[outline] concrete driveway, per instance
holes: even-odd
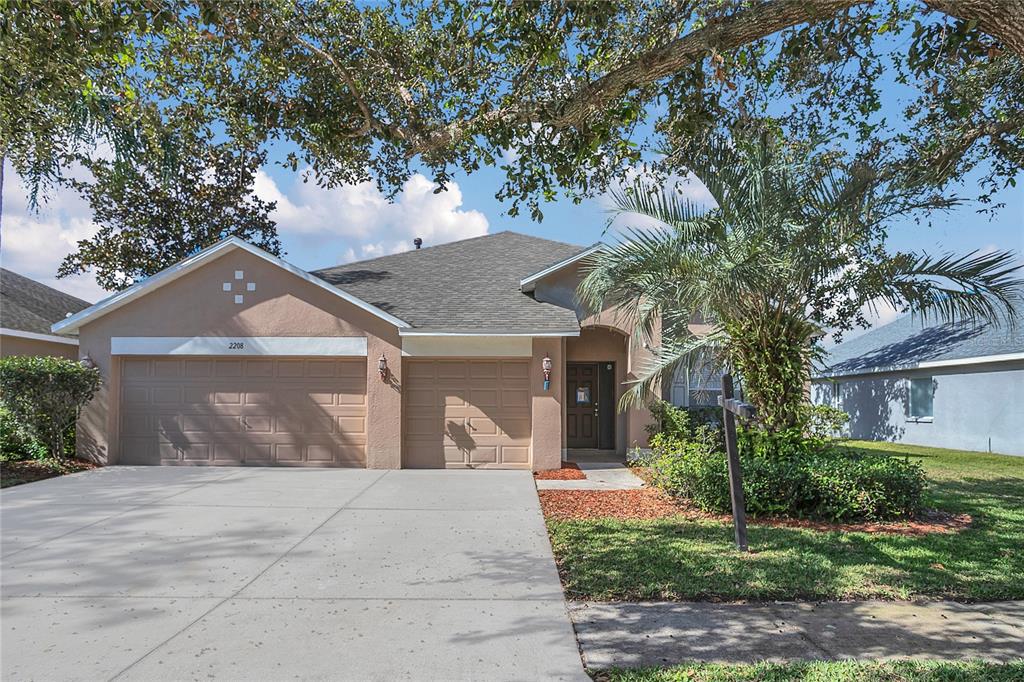
[[[11,488],[0,494],[2,533],[2,675],[4,679],[445,679],[585,679],[530,473],[506,471],[403,471],[113,467]]]

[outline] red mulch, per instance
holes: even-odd
[[[4,488],[95,468],[97,465],[93,463],[79,460],[68,460],[65,464],[57,465],[49,461],[28,460],[12,461],[2,460],[0,464],[0,487]]]
[[[541,480],[583,480],[586,478],[584,473],[580,470],[577,463],[567,461],[562,463],[562,469],[534,472],[534,479]]]
[[[651,488],[632,490],[538,490],[543,513],[547,519],[558,520],[605,518],[649,520],[673,517],[683,517],[689,520],[713,520],[731,522],[731,515],[706,513],[675,500],[661,491]],[[904,521],[853,523],[834,523],[822,521],[782,518],[763,518],[749,519],[750,525],[781,527],[803,528],[820,531],[862,532],[915,536],[936,533],[955,533],[967,528],[971,522],[971,516],[963,514],[952,514],[936,510],[927,510],[916,518]]]

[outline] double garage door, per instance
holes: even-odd
[[[191,464],[321,466],[366,466],[366,358],[350,359],[280,358],[164,358],[130,357],[122,359],[121,372],[120,436],[121,462],[128,464]]]
[[[408,359],[405,364],[403,466],[413,468],[451,468],[474,467],[529,468],[531,461],[531,397],[528,360],[430,360]]]

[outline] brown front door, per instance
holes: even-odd
[[[597,448],[599,444],[599,398],[598,363],[567,363],[566,370],[567,402],[566,419],[567,448]]]

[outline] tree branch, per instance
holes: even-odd
[[[924,4],[931,9],[965,21],[976,21],[979,28],[986,33],[998,39],[1004,46],[1018,55],[1024,58],[1024,0],[923,0]]]

